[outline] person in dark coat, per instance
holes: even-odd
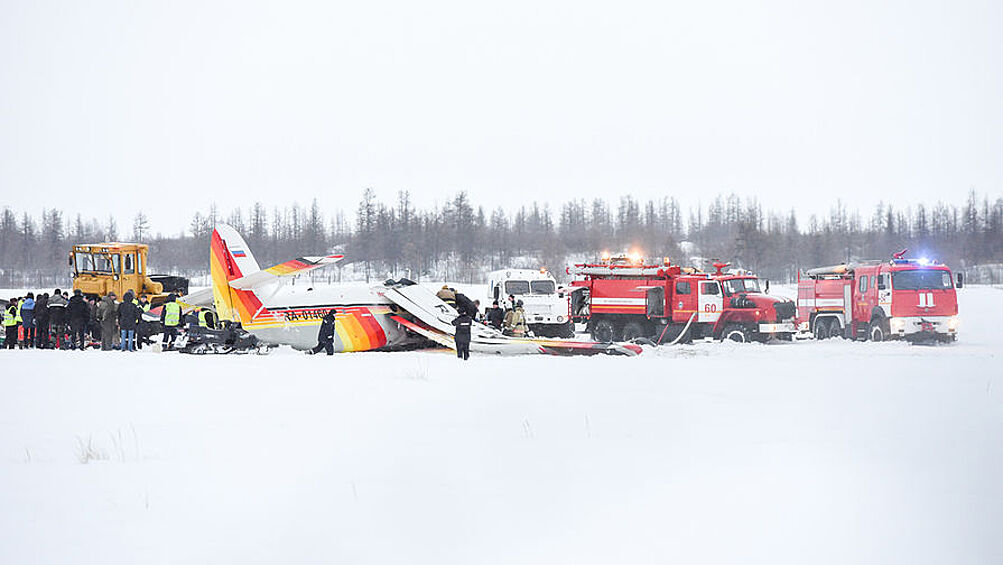
[[[475,318],[477,314],[477,308],[473,301],[463,293],[456,292],[454,295],[455,306],[457,311],[461,313],[465,313],[472,318]]]
[[[194,332],[198,326],[198,318],[197,311],[193,309],[191,311],[184,315],[184,325],[187,332]]]
[[[101,342],[101,348],[103,352],[114,349],[114,341],[116,333],[117,313],[117,308],[115,300],[116,296],[114,292],[110,292],[103,298],[98,306],[97,315],[97,320],[100,324]]]
[[[123,296],[123,301],[118,307],[118,319],[121,335],[121,351],[135,351],[135,335],[141,312],[138,306],[133,301],[133,293],[130,291]]]
[[[326,355],[333,355],[334,351],[334,347],[336,320],[336,310],[332,309],[323,317],[318,334],[318,344],[307,353],[314,354],[318,353],[322,350],[326,351]]]
[[[100,341],[100,328],[97,319],[97,300],[92,296],[87,299],[89,313],[87,325],[87,332],[91,340],[95,342]]]
[[[152,342],[149,338],[152,330],[148,321],[143,318],[143,314],[149,311],[151,306],[146,295],[141,295],[137,304],[140,317],[137,325],[136,340],[137,349],[141,350],[144,344],[150,345]]]
[[[67,318],[69,322],[71,339],[70,344],[70,349],[84,349],[87,343],[86,332],[88,319],[90,314],[89,309],[80,289],[75,289],[73,294],[66,307]]]
[[[502,328],[504,321],[505,313],[503,309],[499,307],[499,303],[496,299],[492,304],[493,305],[486,310],[485,315],[488,324],[492,327],[500,331]]]
[[[68,301],[62,294],[60,289],[56,289],[48,301],[49,323],[55,338],[55,346],[58,350],[63,347],[65,339],[66,327],[66,309]]]
[[[465,360],[469,358],[471,335],[471,331],[473,319],[466,311],[462,311],[452,322],[455,327],[455,340],[457,355],[458,358]]]
[[[35,347],[39,349],[44,349],[49,347],[49,331],[50,317],[48,307],[48,293],[43,293],[36,298],[35,311]]]

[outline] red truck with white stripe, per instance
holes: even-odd
[[[798,326],[800,331],[812,334],[818,339],[833,337],[878,341],[895,338],[917,341],[956,341],[959,320],[956,287],[961,289],[963,282],[960,272],[955,281],[948,266],[923,259],[903,259],[906,250],[893,255],[891,260],[853,263],[810,269],[798,278]]]
[[[715,263],[716,272],[710,276],[721,283],[724,296],[724,310],[719,331],[722,338],[740,342],[755,341],[765,341],[772,337],[787,341],[791,340],[797,332],[796,321],[796,306],[793,301],[768,295],[768,281],[765,290],[761,285],[760,279],[750,272],[743,270],[723,271],[729,264]]]
[[[759,291],[759,280],[748,274],[724,274],[719,270],[713,275],[673,265],[667,260],[661,265],[646,265],[638,259],[619,257],[592,264],[577,264],[566,271],[577,278],[571,284],[570,316],[577,323],[585,323],[594,340],[602,342],[648,338],[657,343],[671,342],[686,332],[684,339],[709,337],[739,341],[765,340],[772,336],[789,337],[794,333],[795,306],[793,302],[767,296]]]

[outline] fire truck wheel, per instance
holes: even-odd
[[[648,333],[640,323],[636,322],[628,322],[623,329],[623,341],[629,342],[637,338],[643,337],[647,337]]]
[[[823,318],[823,319],[815,321],[815,327],[814,332],[816,340],[824,340],[830,338],[830,330],[829,323],[827,319]]]
[[[732,324],[725,327],[722,332],[722,340],[727,340],[744,343],[750,341],[750,337],[747,331],[742,325]]]
[[[871,322],[869,326],[868,337],[871,341],[880,342],[885,341],[888,335],[884,325],[883,320],[878,319]]]
[[[560,328],[558,337],[567,338],[571,338],[575,336],[575,328],[574,323],[569,321],[565,325]]]
[[[591,332],[593,340],[597,342],[608,343],[614,341],[615,333],[615,328],[613,322],[607,319],[603,319],[596,322]]]

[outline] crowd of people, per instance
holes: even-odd
[[[114,292],[110,292],[99,300],[92,296],[85,297],[78,288],[71,294],[58,288],[50,295],[47,291],[36,295],[32,292],[10,299],[3,311],[4,340],[3,349],[58,349],[79,350],[99,346],[101,350],[135,351],[154,343],[151,337],[161,332],[163,349],[172,349],[184,326],[210,328],[217,326],[214,315],[210,309],[198,309],[186,315],[174,294],[168,296],[157,318],[148,316],[152,306],[147,295],[136,296],[128,290],[120,301]],[[479,300],[473,300],[445,284],[436,296],[455,308],[460,315],[454,321],[458,358],[468,359],[472,324],[476,322],[485,324],[509,336],[522,337],[529,333],[522,301],[510,294],[503,307],[496,299],[482,314]],[[333,354],[335,310],[331,310],[321,323],[317,347],[310,352]]]
[[[529,332],[522,300],[516,299],[514,295],[509,295],[502,308],[497,299],[482,314],[479,300],[470,300],[467,296],[445,284],[436,294],[437,297],[455,308],[460,315],[452,322],[456,328],[454,336],[457,347],[457,356],[465,360],[469,357],[470,331],[473,322],[485,324],[509,336],[520,337],[526,336]]]
[[[446,285],[441,288],[436,294],[437,297],[456,309],[461,314],[466,313],[473,321],[491,326],[509,336],[523,337],[529,333],[523,301],[512,295],[501,305],[497,299],[493,301],[491,306],[480,312],[480,300],[471,300],[465,295]]]
[[[147,295],[135,296],[132,291],[126,291],[120,301],[114,292],[110,292],[99,300],[92,296],[86,298],[78,288],[71,293],[56,288],[52,294],[27,292],[24,296],[10,298],[3,310],[4,342],[2,348],[83,350],[89,347],[98,347],[102,350],[136,351],[154,343],[152,337],[159,333],[163,333],[162,344],[168,349],[172,347],[183,325],[188,324],[211,328],[215,326],[215,318],[209,309],[201,309],[190,313],[187,317],[173,294],[168,296],[158,318],[148,316],[152,306]]]

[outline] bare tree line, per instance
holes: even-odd
[[[177,235],[153,234],[142,211],[121,228],[116,218],[70,218],[58,209],[45,210],[39,218],[5,207],[0,216],[0,286],[23,286],[67,279],[66,254],[73,243],[126,240],[150,244],[152,266],[159,271],[193,275],[207,271],[209,234],[216,223],[229,223],[244,235],[260,262],[269,264],[300,255],[344,252],[345,264],[369,279],[392,275],[479,282],[486,270],[511,266],[548,266],[558,273],[571,260],[636,249],[651,257],[666,257],[686,265],[698,258],[726,261],[778,280],[792,280],[799,269],[852,259],[888,257],[891,252],[906,247],[964,269],[1003,262],[1003,197],[992,200],[971,190],[964,202],[903,205],[881,204],[866,214],[837,201],[826,216],[812,215],[802,221],[794,211],[765,210],[756,199],[720,194],[708,204],[685,209],[671,196],[643,201],[627,195],[613,202],[601,199],[567,201],[556,207],[535,202],[510,210],[476,205],[465,191],[458,193],[442,205],[421,209],[415,206],[408,191],[397,192],[391,201],[380,200],[372,189],[365,189],[351,222],[342,211],[323,211],[315,201],[308,206],[267,207],[261,203],[222,212],[215,207],[194,214],[185,230]]]

